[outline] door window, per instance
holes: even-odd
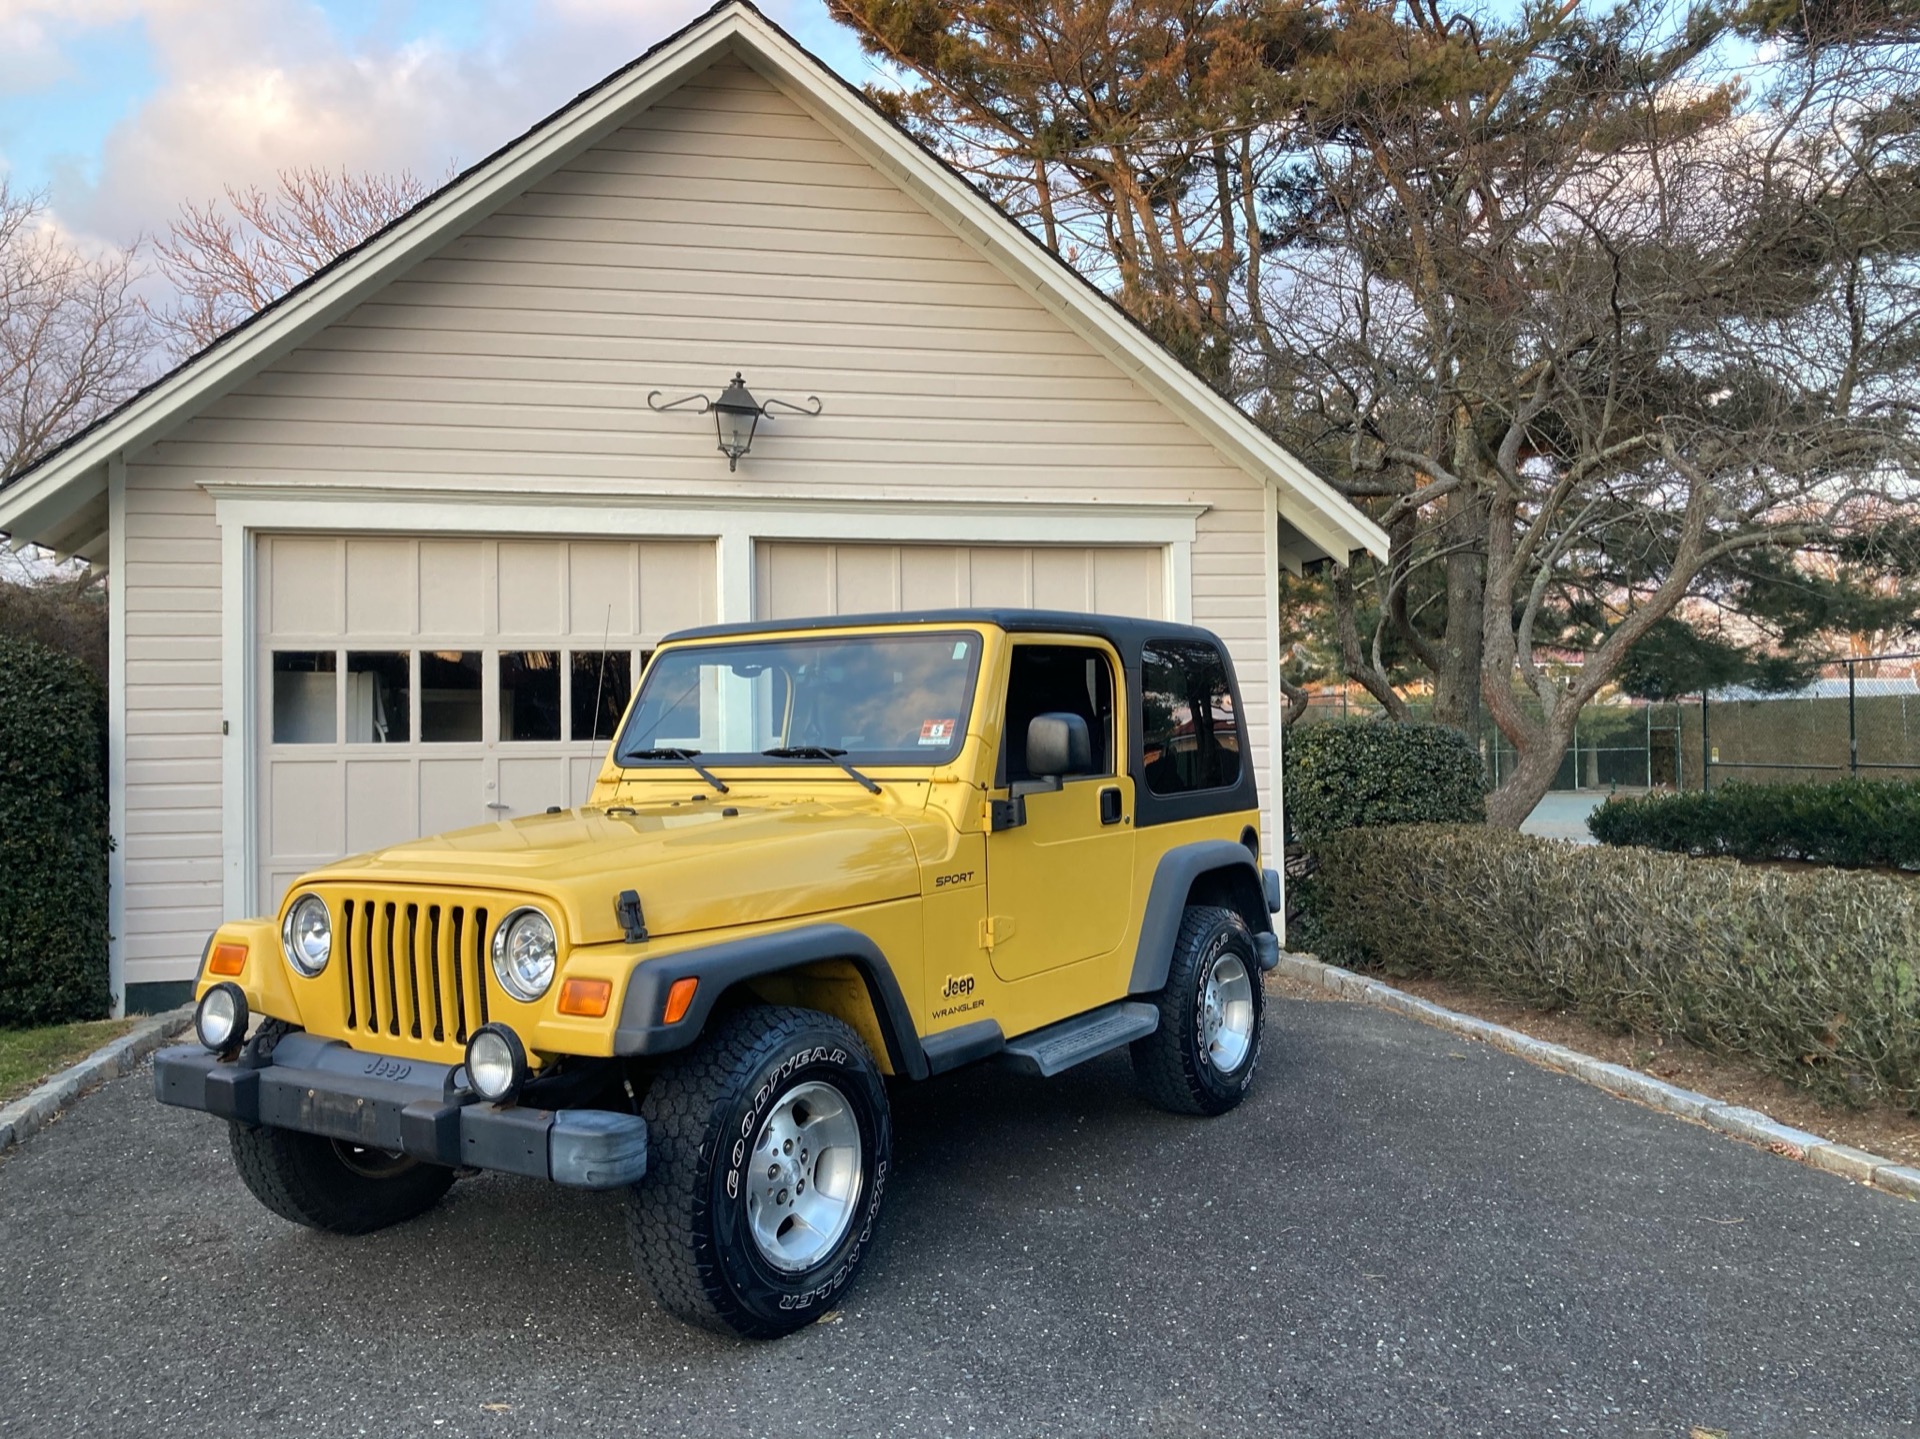
[[[1018,645],[1013,649],[1003,743],[1003,761],[1006,782],[1032,779],[1025,755],[1028,726],[1035,717],[1049,712],[1079,715],[1087,723],[1092,753],[1091,777],[1114,774],[1115,737],[1112,669],[1105,652],[1088,646]]]
[[[1232,786],[1239,781],[1241,768],[1240,731],[1225,660],[1215,647],[1200,641],[1156,640],[1144,646],[1142,669],[1142,724],[1145,781],[1152,794],[1164,796]]]

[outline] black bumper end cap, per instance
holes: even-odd
[[[206,1112],[220,1117],[250,1124],[259,1123],[259,1070],[241,1068],[197,1046],[175,1046],[158,1051],[154,1058],[154,1095],[159,1102]]]
[[[1275,969],[1279,962],[1280,949],[1278,936],[1270,932],[1256,933],[1253,937],[1256,956],[1262,972],[1269,972]]]

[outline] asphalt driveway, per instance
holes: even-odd
[[[434,1215],[366,1240],[339,1240],[286,1226],[256,1206],[231,1172],[219,1124],[153,1104],[146,1070],[112,1084],[0,1165],[0,1435],[1169,1435],[1307,1436],[1596,1435],[1866,1436],[1920,1433],[1920,1206],[1820,1174],[1391,1014],[1342,1002],[1275,1001],[1271,1048],[1253,1101],[1222,1121],[1179,1120],[1144,1109],[1129,1094],[1124,1059],[1100,1061],[1048,1083],[980,1069],[897,1095],[898,1161],[885,1224],[862,1281],[833,1320],[771,1345],[733,1344],[664,1319],[626,1269],[619,1201],[490,1176],[461,1183]]]

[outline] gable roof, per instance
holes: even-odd
[[[1281,517],[1321,554],[1338,557],[1363,549],[1385,558],[1389,539],[1378,525],[1147,334],[1108,297],[746,0],[721,0],[720,4],[453,179],[415,206],[68,440],[0,490],[0,527],[17,536],[71,530],[77,514],[98,515],[108,460],[145,447],[357,305],[404,267],[454,237],[725,55],[732,54],[766,78],[989,259],[1074,331],[1180,416],[1238,467],[1275,490]]]

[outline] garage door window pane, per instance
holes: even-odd
[[[336,652],[279,651],[273,654],[273,743],[278,744],[332,744],[336,738]]]
[[[500,736],[504,741],[558,741],[561,736],[561,692],[559,654],[555,651],[532,651],[524,652],[502,652],[498,657]]]
[[[576,651],[571,653],[571,738],[575,740],[606,741],[615,733],[631,693],[631,657],[628,651]]]
[[[349,652],[347,656],[347,692],[346,743],[406,743],[410,732],[410,657],[407,653]]]
[[[480,742],[482,735],[482,655],[478,652],[424,652],[420,659],[421,706],[421,740],[428,743]]]

